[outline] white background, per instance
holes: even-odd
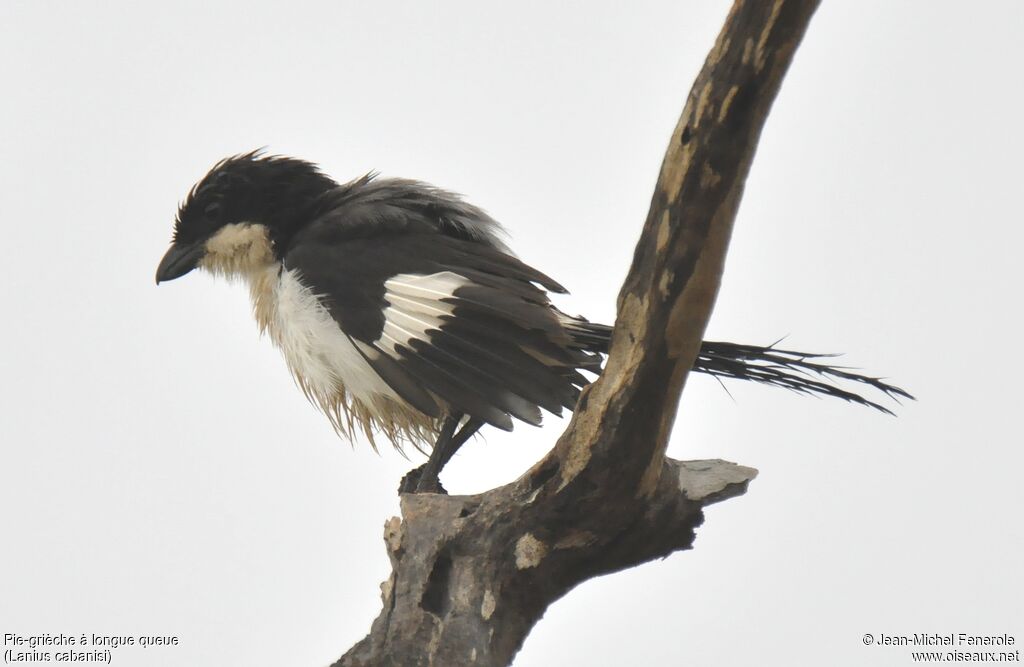
[[[217,158],[258,147],[315,161],[341,181],[371,169],[430,181],[464,193],[506,224],[520,256],[571,288],[562,308],[608,322],[644,218],[662,154],[693,78],[722,24],[728,2],[568,3],[58,3],[5,1],[0,6],[0,204],[3,325],[0,329],[0,633],[177,634],[180,647],[115,652],[119,665],[325,665],[363,636],[380,608],[378,584],[388,572],[381,527],[397,510],[396,483],[419,461],[340,441],[293,385],[277,352],[256,334],[244,288],[197,274],[156,289],[152,276],[169,239],[176,204]],[[726,458],[761,470],[747,495],[710,509],[693,551],[582,585],[548,610],[516,660],[517,665],[909,665],[909,649],[861,645],[862,634],[1009,633],[1024,642],[1021,398],[1021,126],[1024,5],[1014,2],[875,2],[828,0],[815,18],[769,119],[743,201],[710,337],[763,344],[786,335],[792,348],[846,352],[845,362],[891,378],[920,397],[892,418],[862,408],[759,387],[690,379],[668,453],[677,458]],[[554,419],[548,428],[493,432],[465,447],[443,478],[453,492],[476,492],[513,479],[552,446],[564,423]]]

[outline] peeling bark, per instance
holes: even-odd
[[[737,0],[691,91],[668,148],[633,263],[621,291],[611,349],[602,377],[585,391],[567,429],[550,453],[516,482],[476,496],[404,495],[401,502],[402,519],[390,519],[384,536],[393,571],[382,587],[383,609],[367,637],[350,649],[334,665],[508,665],[545,608],[580,582],[690,548],[705,505],[742,494],[757,471],[722,461],[678,462],[664,455],[684,383],[699,349],[717,293],[732,226],[761,129],[798,44],[817,5],[817,0]]]

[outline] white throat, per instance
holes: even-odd
[[[231,278],[240,277],[248,278],[276,264],[268,231],[264,225],[255,223],[237,223],[226,225],[205,242],[205,255],[200,262],[201,267],[215,274]]]

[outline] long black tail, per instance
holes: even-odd
[[[898,403],[900,398],[913,400],[913,396],[906,391],[877,378],[854,373],[848,368],[822,362],[839,355],[797,352],[776,347],[777,343],[767,346],[747,345],[724,342],[704,341],[692,370],[720,379],[725,378],[753,381],[784,388],[800,393],[828,396],[871,407],[888,414],[894,414],[890,409],[855,392],[832,383],[838,381],[858,383],[881,392]],[[583,349],[590,352],[606,354],[610,343],[611,327],[572,318],[563,322],[573,341]]]
[[[913,396],[903,389],[887,383],[881,379],[852,372],[849,368],[831,365],[820,361],[838,356],[834,354],[814,354],[781,349],[772,345],[766,346],[746,345],[723,342],[703,341],[693,370],[720,378],[731,378],[755,381],[792,390],[801,393],[829,396],[872,407],[888,414],[894,414],[891,410],[853,391],[848,390],[829,381],[846,381],[865,385],[881,392],[898,403],[900,398],[914,400]]]

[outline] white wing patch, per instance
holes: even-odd
[[[381,337],[373,344],[397,357],[397,346],[408,347],[411,340],[417,340],[428,343],[430,339],[430,332],[440,329],[444,317],[452,314],[454,304],[441,300],[452,297],[457,289],[470,284],[468,278],[447,271],[428,275],[398,274],[385,282],[385,299],[389,305],[383,310],[385,322]]]
[[[400,298],[429,299],[437,302],[434,307],[450,314],[450,304],[442,303],[441,299],[452,297],[457,289],[471,284],[470,280],[465,277],[450,271],[446,271],[428,275],[412,274],[397,274],[385,282],[386,293]]]

